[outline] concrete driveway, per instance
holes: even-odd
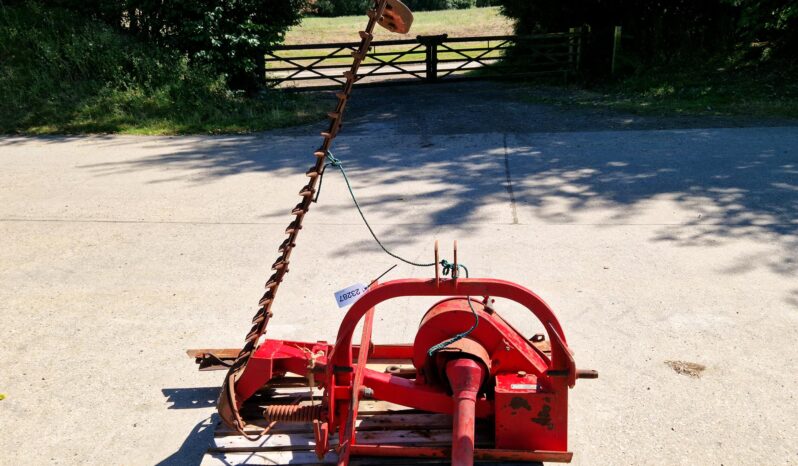
[[[571,393],[570,444],[577,464],[798,464],[798,128],[791,122],[755,122],[715,119],[660,119],[517,103],[514,88],[489,84],[464,84],[433,87],[370,89],[354,94],[351,117],[335,147],[375,228],[390,248],[412,259],[431,260],[433,240],[439,239],[445,251],[458,238],[460,259],[474,275],[517,281],[540,294],[557,311],[580,367],[599,370],[599,380],[580,381]],[[183,351],[195,347],[234,347],[241,343],[297,197],[323,124],[250,136],[202,137],[81,137],[0,139],[0,388],[0,464],[197,464],[209,439],[221,372],[199,373]],[[333,301],[333,291],[376,276],[395,263],[374,245],[351,205],[339,174],[329,173],[319,203],[308,216],[270,327],[271,337],[332,340],[342,314]],[[374,334],[378,342],[410,342],[429,300],[399,300],[380,308]],[[508,303],[499,303],[497,310],[530,335],[539,329],[529,316]],[[428,276],[431,271],[400,265],[386,279]]]

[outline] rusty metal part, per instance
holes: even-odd
[[[440,263],[439,252],[439,247],[438,242],[439,241],[435,240],[434,247],[435,279],[436,288],[440,283],[440,271],[438,267]]]
[[[405,34],[409,31],[413,21],[413,15],[410,9],[398,0],[388,0],[385,9],[383,16],[379,19],[379,24],[390,31],[401,34]]]
[[[309,424],[321,417],[322,413],[322,405],[269,405],[264,408],[263,415],[267,422],[305,423]]]
[[[360,31],[361,44],[353,54],[353,62],[349,70],[344,73],[346,80],[341,92],[337,93],[338,102],[334,111],[329,113],[330,123],[328,130],[321,133],[323,140],[321,146],[314,152],[315,162],[306,173],[309,179],[306,185],[300,190],[299,195],[302,199],[291,212],[295,217],[286,230],[287,237],[278,248],[280,255],[272,266],[274,272],[265,283],[266,291],[258,303],[259,307],[252,320],[252,327],[246,335],[245,343],[228,371],[217,406],[220,416],[225,423],[243,433],[243,422],[238,414],[239,406],[235,399],[235,384],[257,348],[272,314],[271,310],[280,285],[289,269],[290,258],[304,217],[310,209],[331,144],[341,128],[343,114],[360,66],[366,55],[373,37],[374,28],[378,23],[392,31],[407,32],[412,22],[412,14],[399,0],[375,0],[374,6],[368,13],[368,22],[364,31]]]

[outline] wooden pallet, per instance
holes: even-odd
[[[268,434],[253,442],[219,422],[216,427],[213,440],[202,461],[202,466],[263,465],[291,465],[314,466],[336,464],[337,456],[333,451],[320,461],[313,451],[315,443],[311,424],[277,423]],[[451,417],[447,415],[426,413],[383,401],[363,400],[359,405],[357,424],[357,443],[368,444],[441,447],[451,445]],[[270,404],[307,404],[320,402],[321,392],[314,389],[312,401],[310,389],[301,383],[302,379],[288,378],[272,382],[243,406],[241,412],[248,424],[244,431],[250,434],[258,433],[267,425],[262,415],[263,408]],[[350,461],[351,466],[380,465],[449,465],[448,460],[411,458],[380,458],[352,457]],[[493,444],[493,426],[487,423],[477,422],[476,447],[488,447]],[[540,465],[540,463],[478,462],[481,465]]]

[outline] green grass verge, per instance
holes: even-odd
[[[136,41],[99,22],[90,21],[58,8],[28,4],[14,7],[0,6],[0,95],[0,132],[8,134],[112,133],[145,134],[227,133],[257,131],[294,125],[323,118],[326,104],[315,95],[300,95],[274,91],[252,98],[228,90],[222,77],[205,68],[190,64],[181,56]]]
[[[746,116],[757,118],[798,118],[798,82],[794,78],[798,73],[798,64],[771,63],[764,65],[727,68],[706,64],[688,64],[644,70],[634,75],[587,90],[571,88],[566,92],[546,92],[530,88],[524,99],[539,102],[582,106],[601,107],[645,115]]]
[[[380,27],[375,28],[375,40],[413,39],[418,35],[436,35],[445,33],[452,37],[495,35],[513,35],[513,21],[501,15],[498,6],[457,10],[427,11],[414,13],[414,20],[410,33],[403,35],[394,34]],[[330,43],[339,42],[359,42],[358,32],[365,26],[367,19],[365,15],[330,18],[306,17],[301,24],[289,30],[286,36],[286,44]]]
[[[322,105],[319,99],[311,95],[279,95],[250,98],[227,98],[222,102],[209,103],[202,106],[191,106],[184,113],[171,101],[154,96],[145,96],[127,93],[111,93],[71,105],[63,104],[53,106],[54,113],[49,115],[37,113],[22,123],[18,121],[0,122],[0,133],[30,135],[75,134],[103,134],[164,135],[249,133],[292,126],[322,119],[330,104]]]

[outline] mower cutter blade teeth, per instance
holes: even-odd
[[[306,206],[305,206],[303,202],[300,202],[291,211],[292,215],[304,215],[307,211],[308,210]],[[281,248],[283,247],[281,244]]]
[[[293,248],[296,244],[290,240],[292,239],[290,238],[286,238],[283,243],[279,246],[278,251],[278,252],[283,253],[288,249]],[[274,278],[274,274],[270,279],[271,281],[271,278]]]
[[[251,353],[255,346],[255,343],[253,342],[248,342],[247,344],[246,342],[242,348],[241,353]]]
[[[265,319],[265,315],[259,315],[261,316],[256,316],[252,321],[254,325],[260,325]]]
[[[257,325],[261,322],[263,322],[263,316],[265,316],[266,315],[265,310],[261,304],[261,308],[252,318],[252,325]],[[262,301],[266,298],[266,295],[262,295],[264,296],[259,299]]]
[[[253,325],[256,319],[260,318],[261,316],[265,316],[266,314],[265,306],[272,300],[273,294],[271,290],[267,290],[264,294],[259,301],[259,306],[264,307],[256,315],[253,321]]]
[[[310,180],[298,193],[304,199],[291,211],[296,217],[286,230],[288,236],[279,247],[280,256],[272,267],[275,271],[265,284],[266,291],[259,302],[260,307],[252,319],[252,327],[246,337],[246,342],[228,372],[227,380],[218,409],[223,421],[229,426],[238,426],[239,432],[244,426],[235,402],[231,404],[224,395],[224,390],[230,390],[229,384],[236,385],[239,378],[244,372],[261,336],[265,333],[266,327],[273,314],[269,310],[273,303],[278,288],[288,270],[288,259],[295,242],[304,214],[308,211],[316,191],[316,185],[327,157],[332,158],[328,150],[333,140],[342,129],[341,119],[355,82],[359,79],[358,69],[370,49],[370,43],[373,38],[373,29],[378,21],[382,22],[393,17],[393,13],[382,14],[383,8],[386,12],[398,9],[393,5],[402,5],[399,0],[380,0],[375,4],[380,7],[369,11],[370,20],[364,31],[359,32],[362,41],[354,51],[352,65],[344,75],[347,78],[340,91],[335,94],[338,100],[336,107],[328,116],[331,120],[327,131],[320,134],[325,138],[321,145],[314,153],[316,164],[306,172]],[[321,416],[313,415],[314,420]]]
[[[265,285],[265,288],[269,290],[273,289],[274,287],[278,286],[281,280],[279,276],[279,273],[275,273],[270,276]]]
[[[285,232],[287,234],[292,234],[302,228],[302,226],[298,220],[293,220],[286,229]]]
[[[304,197],[308,197],[312,196],[315,192],[315,189],[310,185],[306,185],[299,193],[299,195]]]
[[[280,270],[285,269],[288,265],[289,262],[282,257],[284,256],[282,256],[279,258],[273,263],[272,268],[274,270]]]

